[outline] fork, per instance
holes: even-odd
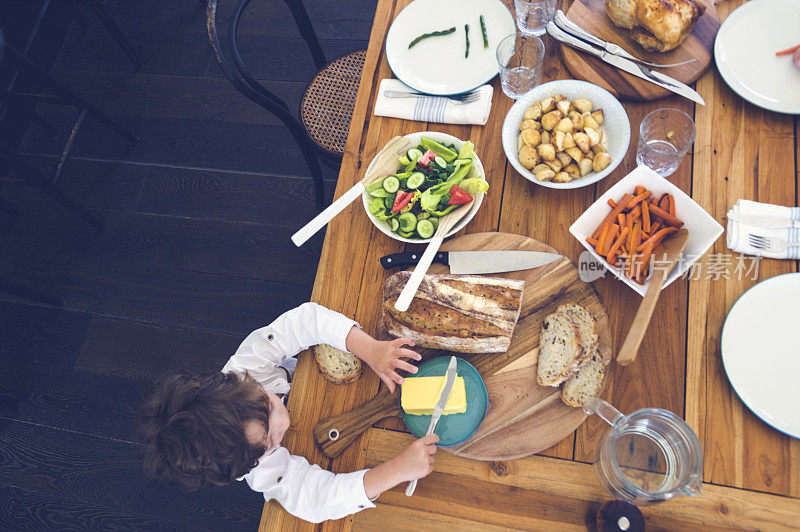
[[[749,234],[748,239],[750,244],[753,248],[776,253],[781,253],[785,251],[790,247],[800,247],[800,243],[790,243],[783,239],[772,237],[767,237],[753,234]]]
[[[446,98],[453,103],[459,105],[467,104],[477,101],[480,97],[479,91],[475,91],[449,96],[439,96],[426,94],[418,92],[408,92],[387,90],[383,92],[385,96],[391,98],[419,98],[423,97],[438,98]]]

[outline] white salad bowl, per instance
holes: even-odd
[[[586,241],[611,210],[607,200],[619,201],[626,193],[630,193],[639,185],[644,187],[658,197],[665,193],[671,194],[675,200],[676,216],[683,221],[689,235],[686,247],[676,266],[669,272],[662,289],[666,287],[690,269],[724,232],[723,227],[695,201],[675,185],[646,166],[639,166],[604,193],[570,226],[569,231],[593,256],[618,278],[642,296],[644,296],[649,286],[650,280],[641,285],[626,277],[621,268],[609,266],[604,257],[600,256],[590,244]]]
[[[630,139],[630,123],[626,112],[618,100],[610,93],[601,87],[587,82],[575,80],[558,80],[539,85],[517,100],[505,117],[502,132],[503,146],[506,156],[516,170],[525,178],[539,185],[551,188],[568,189],[580,188],[595,183],[610,174],[620,163],[628,150]],[[535,102],[559,94],[564,95],[568,100],[587,99],[593,103],[595,109],[602,108],[604,116],[603,128],[607,151],[611,158],[611,164],[600,172],[592,172],[583,177],[564,183],[537,180],[532,172],[522,165],[518,157],[518,140],[520,132],[519,126],[522,121],[525,110]]]
[[[420,239],[405,238],[392,231],[388,222],[377,218],[369,212],[370,194],[365,191],[362,195],[362,200],[365,212],[374,225],[382,232],[393,239],[404,242],[416,244],[427,243],[431,239]],[[460,150],[466,142],[448,134],[431,131],[426,131],[409,134],[404,136],[413,146],[420,144],[422,136],[443,144],[453,144]],[[481,205],[485,194],[481,192],[474,195],[472,206],[467,213],[453,228],[445,237],[450,237],[465,227],[474,217]],[[486,178],[483,166],[478,156],[476,151],[473,163],[476,173],[476,177],[482,177]],[[381,152],[378,152],[371,162],[368,168],[372,166]],[[398,160],[397,167],[401,166]],[[489,183],[490,190],[493,185]]]

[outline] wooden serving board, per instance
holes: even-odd
[[[432,349],[420,349],[423,360],[455,354],[472,363],[484,378],[489,395],[489,406],[486,418],[476,434],[466,443],[446,450],[461,456],[483,460],[505,460],[523,457],[548,449],[576,430],[587,417],[582,409],[568,406],[560,400],[560,388],[538,386],[536,378],[539,337],[544,317],[553,312],[559,304],[578,303],[588,308],[598,322],[600,353],[606,361],[611,361],[611,334],[605,309],[591,285],[580,280],[576,266],[566,258],[536,269],[491,275],[525,280],[521,313],[508,352],[500,354],[464,354]],[[397,396],[382,388],[378,395],[360,407],[320,423],[314,429],[315,440],[324,454],[332,458],[337,456],[365,430],[383,418],[400,415]],[[448,251],[491,250],[521,250],[559,252],[550,246],[524,236],[505,233],[478,233],[459,237],[445,243],[441,249]],[[433,265],[429,273],[449,273],[447,266]],[[607,367],[605,385],[610,377],[613,364]]]
[[[617,44],[636,57],[656,63],[670,63],[683,61],[694,58],[696,61],[680,66],[658,70],[686,84],[694,82],[707,70],[712,60],[715,37],[720,26],[719,14],[713,4],[704,0],[707,8],[685,41],[677,48],[665,53],[648,52],[629,38],[629,30],[616,27],[605,12],[605,0],[575,0],[566,14],[569,19],[603,40]],[[561,54],[566,67],[575,77],[598,85],[608,90],[620,99],[632,101],[653,100],[672,94],[672,92],[615,68],[597,57],[562,44]]]

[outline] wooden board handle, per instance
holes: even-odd
[[[365,431],[379,421],[385,418],[400,415],[397,395],[389,393],[386,388],[382,388],[376,397],[361,406],[328,419],[317,424],[313,431],[315,441],[318,447],[325,456],[332,459],[337,457]]]

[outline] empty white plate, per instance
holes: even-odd
[[[396,77],[411,88],[421,92],[437,95],[449,95],[470,91],[486,83],[498,74],[499,68],[495,55],[498,44],[504,37],[516,32],[515,20],[504,4],[498,0],[415,0],[403,9],[395,18],[388,32],[386,42],[386,54],[389,65]],[[455,26],[455,32],[448,35],[424,39],[409,49],[408,44],[421,34],[448,29]],[[479,16],[484,15],[489,46],[484,49]],[[469,25],[470,50],[469,57],[465,57],[465,24]]]
[[[717,68],[728,85],[744,99],[756,105],[772,111],[791,114],[800,114],[800,69],[794,64],[791,55],[776,57],[776,52],[800,44],[800,0],[751,0],[737,9],[726,18],[716,36],[714,52]]]
[[[800,438],[800,387],[797,383],[797,377],[800,373],[800,343],[797,332],[798,305],[800,301],[800,273],[790,273],[769,278],[757,284],[744,293],[733,305],[724,323],[721,340],[721,349],[724,368],[733,387],[744,403],[760,418],[773,427],[793,437]]]

